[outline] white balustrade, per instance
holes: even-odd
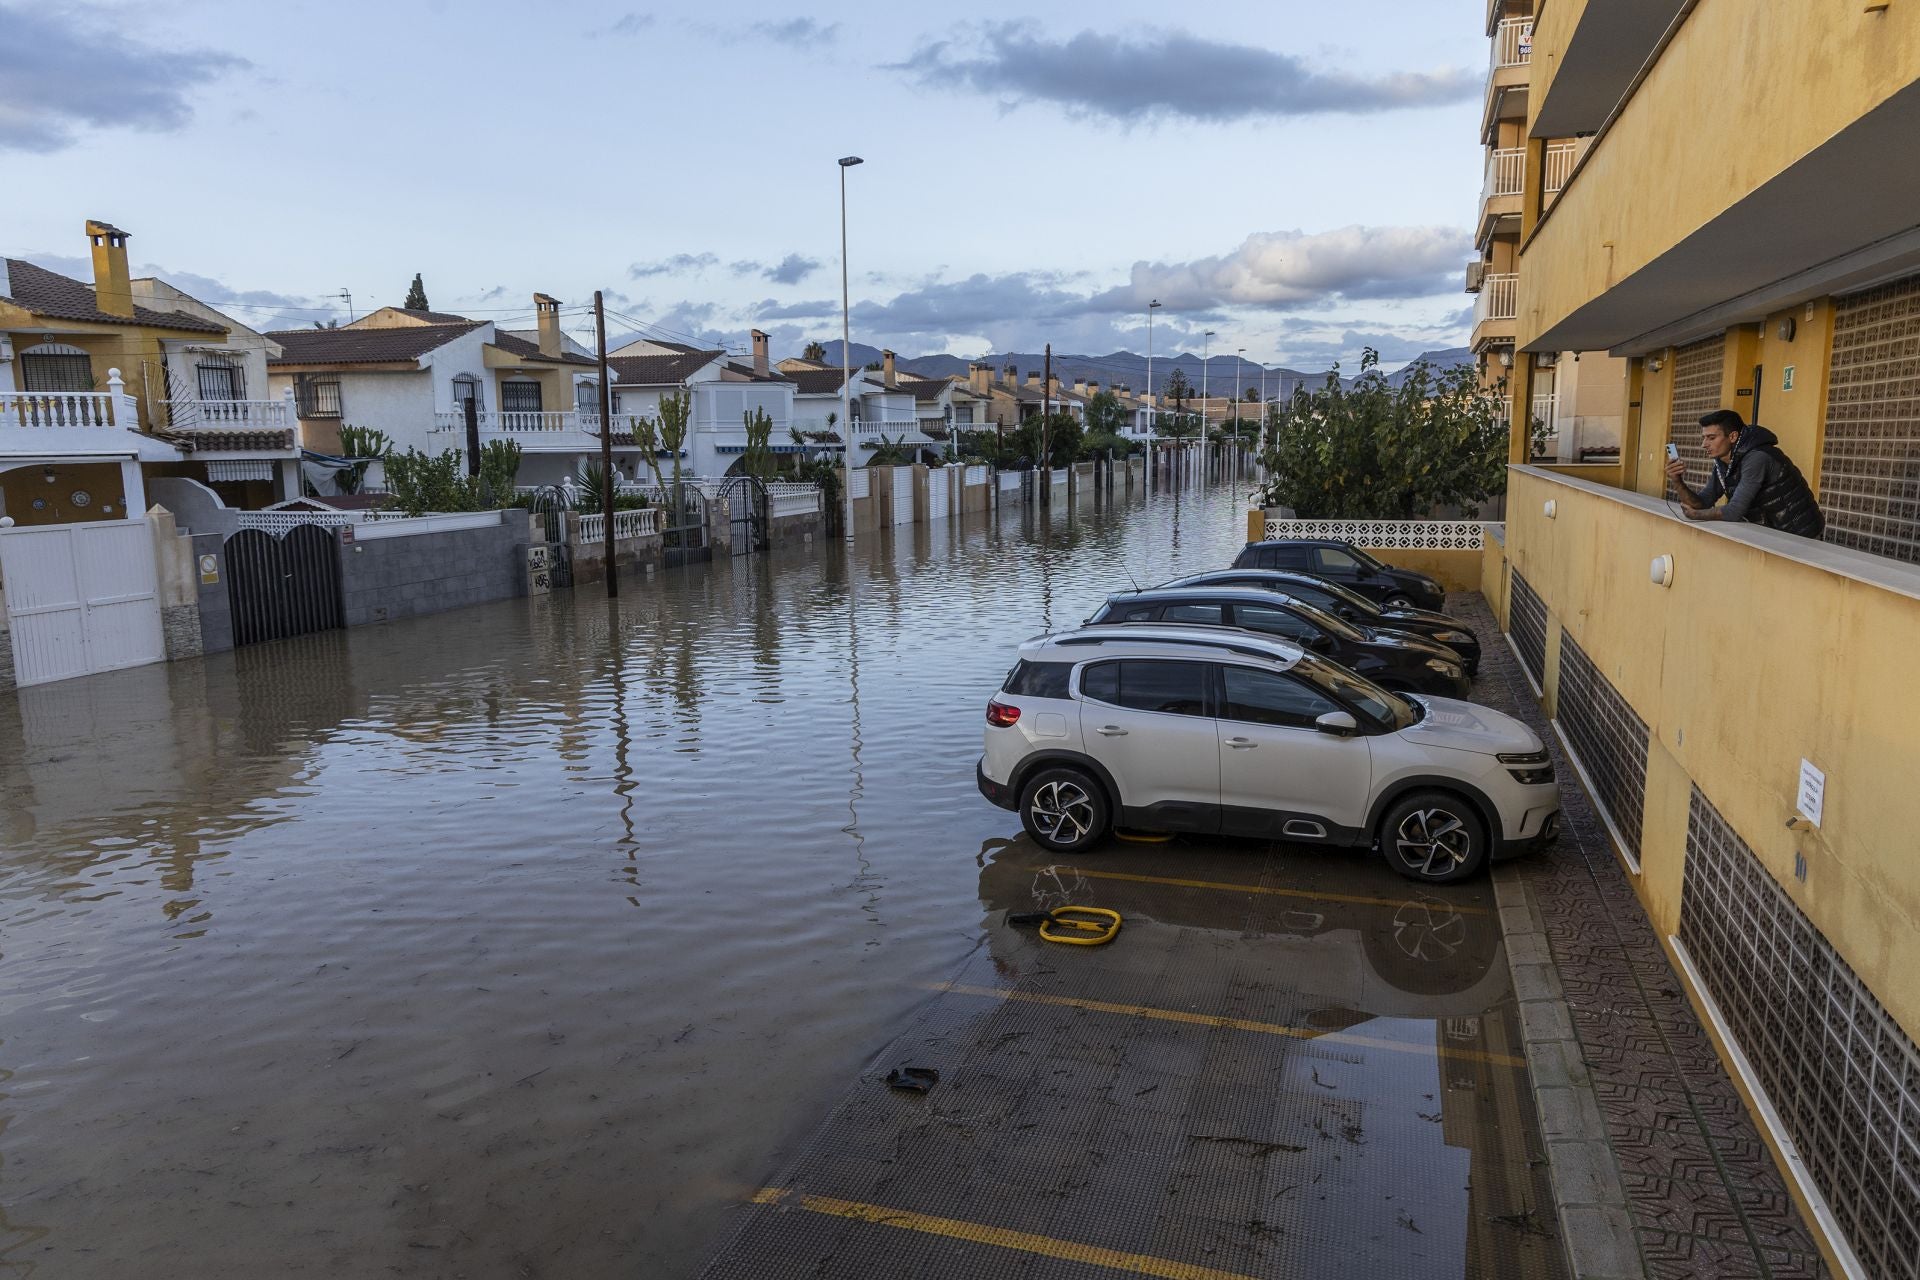
[[[286,400],[200,400],[178,399],[161,401],[169,429],[182,431],[209,430],[287,429],[292,427],[296,419]]]
[[[653,535],[659,532],[659,508],[614,511],[614,536],[616,540],[629,539]],[[605,515],[601,513],[581,515],[578,526],[580,544],[591,545],[603,542],[605,534]]]
[[[134,420],[116,421],[116,397],[106,393],[52,392],[0,392],[0,426],[41,427],[92,427],[135,426]]]
[[[588,416],[593,426],[584,427],[581,414],[573,411],[505,411],[483,410],[477,412],[477,426],[481,431],[517,434],[588,430],[598,433],[598,416]],[[464,411],[436,412],[434,428],[435,432],[459,432],[465,430],[466,421]]]
[[[1475,325],[1491,320],[1511,320],[1517,316],[1517,273],[1488,273],[1483,276],[1481,289],[1475,298],[1473,320]]]

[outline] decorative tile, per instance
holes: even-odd
[[[1836,303],[1819,499],[1827,522],[1826,541],[1905,561],[1920,561],[1920,482],[1916,482],[1916,463],[1920,463],[1920,276],[1910,276],[1843,298]]]
[[[1593,784],[1596,800],[1603,806],[1633,857],[1639,857],[1650,730],[1563,627],[1559,663],[1557,718]]]

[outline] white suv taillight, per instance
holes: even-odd
[[[1010,727],[1016,724],[1020,716],[1020,709],[1016,706],[1001,703],[996,700],[990,700],[986,712],[986,719],[988,724],[995,727]]]

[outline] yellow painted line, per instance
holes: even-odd
[[[1269,887],[1260,885],[1219,882],[1062,866],[1054,869],[1063,874],[1077,874],[1085,877],[1203,889],[1399,908],[1406,905],[1422,903],[1422,899],[1395,899]],[[1449,903],[1444,904],[1450,909],[1461,914],[1488,914],[1489,908]]]
[[[966,1221],[770,1187],[753,1194],[750,1202],[763,1205],[786,1204],[812,1212],[1092,1265],[1115,1271],[1178,1280],[1253,1280],[1241,1273]]]
[[[1233,1017],[1118,1003],[1004,988],[945,982],[930,984],[931,989],[958,994],[1049,1005],[1236,1030],[1357,1047],[1517,1067],[1525,1065],[1525,1058],[1513,1055],[1419,1044]]]

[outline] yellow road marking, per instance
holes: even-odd
[[[1012,989],[945,982],[931,984],[931,989],[958,994],[1042,1004],[1282,1036],[1290,1038],[1514,1067],[1525,1066],[1525,1059],[1514,1055],[1437,1046],[1428,1046],[1342,1032],[1334,1032],[1220,1015],[1157,1008]]]
[[[1252,1280],[1240,1273],[1030,1233],[859,1202],[770,1187],[753,1194],[750,1202],[763,1205],[789,1204],[808,1211],[1088,1264],[1116,1271],[1175,1280]]]
[[[1269,887],[1260,885],[1218,882],[1062,866],[1055,868],[1058,872],[1095,878],[1277,896],[1398,908],[1407,905],[1424,903],[1423,899],[1394,899]],[[1459,905],[1447,902],[1446,907],[1461,914],[1488,914],[1488,908],[1468,905]]]

